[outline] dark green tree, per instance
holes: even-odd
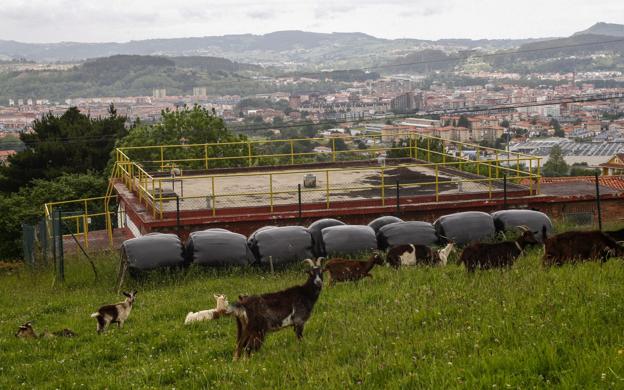
[[[56,116],[50,113],[35,121],[33,125],[33,132],[20,134],[20,139],[25,144],[26,149],[9,158],[8,165],[0,168],[0,191],[5,193],[16,192],[34,179],[53,179],[67,173],[85,173],[91,171],[97,174],[103,172],[117,140],[125,136],[127,132],[125,126],[126,118],[118,115],[112,104],[108,116],[103,118],[93,118],[80,112],[76,107],[69,108],[62,116]]]
[[[471,128],[471,124],[467,117],[465,115],[461,115],[457,122],[457,127]]]
[[[564,160],[561,148],[557,145],[552,148],[550,153],[548,162],[544,163],[543,172],[542,172],[544,176],[564,176],[568,175],[569,170],[569,166]]]
[[[565,137],[565,134],[560,125],[559,121],[553,118],[552,118],[550,122],[550,126],[554,129],[554,136],[557,137]]]

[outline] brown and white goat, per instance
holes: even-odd
[[[46,329],[43,334],[37,335],[32,326],[32,322],[28,322],[19,326],[18,330],[15,335],[15,337],[20,338],[42,338],[65,337],[73,337],[77,335],[69,329],[65,328],[59,331],[53,332],[48,332]]]
[[[372,277],[370,272],[375,265],[382,265],[384,262],[383,258],[379,253],[375,253],[366,261],[351,260],[339,258],[329,259],[323,268],[323,272],[327,272],[329,276],[328,286],[335,282],[352,281],[356,281],[366,277]]]
[[[606,234],[600,231],[570,231],[546,238],[544,242],[544,250],[543,265],[548,266],[556,265],[560,266],[566,263],[572,263],[584,261],[595,260],[605,261],[610,257],[620,257],[624,256],[624,248],[618,244],[615,240]],[[546,232],[543,228],[543,237],[546,237]]]
[[[127,297],[124,301],[115,304],[105,305],[99,308],[97,312],[91,314],[91,318],[96,318],[97,322],[97,332],[102,333],[110,323],[116,323],[120,329],[129,316],[133,306],[137,292],[136,290],[129,292],[123,292],[123,295]]]
[[[408,245],[400,245],[390,248],[387,254],[386,259],[389,265],[395,268],[402,266],[427,265],[438,265],[445,266],[448,261],[448,257],[454,249],[454,243],[449,243],[442,249],[436,250],[424,245],[406,244]]]
[[[193,322],[198,322],[200,321],[217,319],[221,316],[225,314],[229,303],[225,295],[213,295],[217,302],[215,309],[204,310],[196,312],[189,312],[185,319],[184,324],[187,325]]]
[[[521,254],[527,245],[535,245],[539,243],[533,232],[529,230],[526,226],[518,226],[524,233],[515,241],[508,241],[493,243],[473,243],[464,248],[460,257],[460,263],[463,263],[469,272],[474,272],[476,268],[483,269],[511,267],[515,261]]]
[[[323,284],[323,277],[319,259],[315,262],[310,259],[303,261],[312,267],[308,272],[308,280],[302,285],[296,286],[277,292],[258,295],[240,296],[238,301],[228,306],[227,313],[236,317],[237,327],[237,343],[234,355],[235,360],[244,354],[248,355],[260,349],[268,332],[276,331],[292,325],[297,338],[302,339],[304,325],[311,315],[315,304],[320,294]]]

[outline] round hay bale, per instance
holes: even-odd
[[[363,225],[345,225],[339,226],[328,227],[322,230],[322,237],[324,245],[324,250],[327,256],[348,255],[356,255],[366,251],[376,250],[377,246],[377,242],[374,230],[371,227]]]
[[[495,227],[497,231],[509,231],[514,229],[518,226],[525,225],[534,233],[535,237],[538,241],[543,242],[543,229],[545,226],[548,237],[552,234],[553,230],[552,222],[548,216],[542,212],[531,210],[525,210],[518,209],[514,210],[504,210],[495,212],[491,214],[494,220]]]
[[[377,218],[369,223],[368,226],[372,228],[375,232],[376,233],[384,226],[395,223],[399,222],[403,222],[403,220],[397,217],[393,216],[384,216]]]
[[[291,262],[302,261],[307,258],[313,258],[312,247],[312,237],[306,228],[299,226],[285,226],[283,227],[275,227],[267,229],[262,229],[254,233],[253,240],[249,242],[252,253],[257,254],[256,258],[259,263],[264,265],[269,264],[271,260],[275,266]]]
[[[253,262],[254,258],[247,245],[247,239],[244,235],[236,233],[223,229],[208,229],[191,233],[186,244],[186,253],[188,261],[197,264],[204,266],[244,266]]]
[[[484,212],[473,211],[450,214],[443,216],[434,222],[434,226],[438,235],[445,240],[447,239],[459,245],[463,245],[473,242],[477,242],[491,238],[495,236],[496,232],[493,219],[491,215]]]
[[[322,230],[325,228],[335,226],[342,226],[346,224],[341,221],[335,219],[329,218],[324,218],[326,219],[321,219],[314,222],[308,226],[308,230],[312,236],[313,244],[313,252],[316,257],[325,257],[326,255],[322,235]]]
[[[418,221],[407,221],[403,222],[398,222],[386,225],[380,228],[377,234],[378,249],[382,250],[399,245],[405,245],[409,244],[430,246],[438,243],[439,238],[434,227],[431,223]]]
[[[181,266],[185,265],[184,252],[184,247],[178,237],[173,234],[151,233],[140,237],[131,239],[124,241],[121,247],[124,254],[127,260],[128,266],[131,271],[146,271],[160,268]]]

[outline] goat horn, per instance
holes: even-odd
[[[326,259],[323,257],[318,257],[316,260],[315,265],[318,267],[322,266],[322,261]]]
[[[303,263],[305,263],[311,266],[311,267],[315,267],[316,266],[313,260],[309,259],[305,259],[304,261],[303,259]]]
[[[523,231],[526,231],[524,232],[531,230],[525,225],[520,225],[516,227],[520,229]]]

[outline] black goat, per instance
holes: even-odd
[[[624,248],[606,233],[599,231],[570,231],[547,238],[544,241],[545,248],[544,252],[543,263],[546,266],[560,266],[566,263],[573,263],[582,261],[595,260],[606,261],[608,257],[615,256],[619,257],[624,256]],[[544,228],[543,233],[543,237],[547,236]]]
[[[237,328],[237,342],[234,359],[238,359],[243,353],[248,355],[260,349],[267,333],[272,331],[276,331],[289,326],[293,326],[297,338],[301,339],[303,335],[304,324],[310,317],[315,304],[320,294],[323,284],[323,276],[320,261],[313,261],[307,258],[304,262],[308,263],[311,267],[307,281],[303,285],[295,286],[279,292],[239,297],[239,301],[228,306],[225,313],[236,316]]]
[[[460,256],[460,263],[464,263],[466,269],[470,272],[474,272],[476,268],[483,269],[511,267],[515,261],[523,251],[526,246],[538,244],[538,240],[535,238],[534,233],[525,226],[518,226],[524,233],[515,241],[507,241],[495,243],[474,243],[465,247]]]
[[[617,242],[624,241],[624,229],[620,229],[620,230],[613,231],[609,231],[605,232],[604,233],[615,241]]]

